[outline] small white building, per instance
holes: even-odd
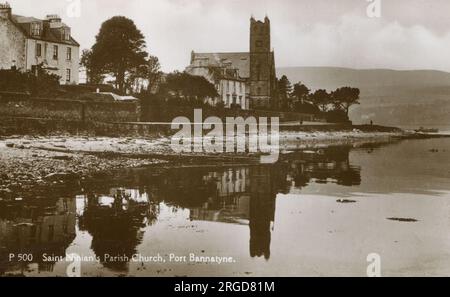
[[[12,14],[12,10],[9,4],[0,4],[0,69],[8,69],[15,68],[22,71],[35,71],[39,65],[50,73],[59,75],[61,84],[78,84],[79,80],[79,43],[75,41],[71,35],[71,28],[64,24],[59,16],[55,15],[49,15],[43,20],[32,17],[26,17]]]

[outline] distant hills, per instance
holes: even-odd
[[[351,109],[351,118],[356,124],[367,123],[373,120],[376,124],[408,127],[431,126],[441,127],[446,126],[450,127],[450,73],[430,70],[418,70],[404,71],[381,69],[373,69],[361,70],[345,68],[325,67],[292,67],[277,69],[277,76],[286,75],[292,83],[300,81],[312,89],[326,89],[330,91],[343,86],[359,87],[361,91],[361,104]]]

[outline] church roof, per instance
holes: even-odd
[[[208,66],[216,66],[218,67],[224,64],[230,63],[234,69],[238,69],[239,75],[240,77],[245,79],[250,78],[250,54],[247,52],[232,52],[228,53],[193,53],[193,60],[203,59],[208,60]]]

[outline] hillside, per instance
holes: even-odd
[[[321,88],[332,90],[344,86],[358,87],[361,91],[361,105],[354,107],[351,111],[351,118],[356,124],[366,123],[372,119],[376,124],[414,127],[423,126],[450,126],[450,73],[430,70],[419,70],[403,71],[380,69],[358,70],[354,69],[326,67],[294,67],[277,69],[278,76],[286,75],[292,83],[300,81],[304,83],[313,90]]]

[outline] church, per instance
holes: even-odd
[[[217,105],[222,102],[225,107],[230,108],[236,107],[247,110],[252,109],[256,110],[261,109],[266,110],[278,108],[278,99],[276,95],[276,88],[277,82],[276,78],[274,53],[271,48],[271,28],[269,19],[266,15],[264,21],[258,21],[251,17],[250,22],[250,41],[249,52],[209,53],[201,53],[191,52],[191,64],[186,68],[186,72],[192,75],[202,76],[215,85],[220,98],[212,98],[210,104]]]

